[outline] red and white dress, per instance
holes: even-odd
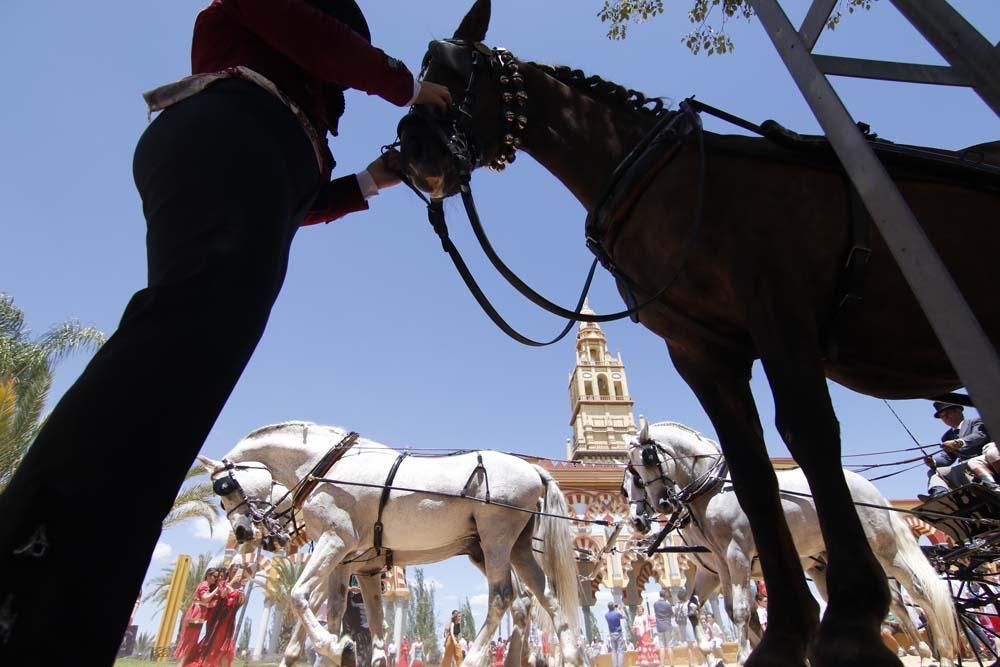
[[[661,664],[659,654],[653,640],[649,615],[644,614],[640,615],[637,614],[633,620],[632,629],[634,634],[637,638],[637,646],[636,665],[639,667],[660,667]]]
[[[202,631],[216,602],[214,585],[210,586],[207,581],[202,581],[195,588],[192,603],[183,617],[182,628],[175,651],[174,656],[179,659],[190,656],[197,646]]]

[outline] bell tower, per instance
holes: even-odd
[[[603,330],[596,323],[580,322],[576,343],[576,366],[569,379],[572,437],[567,443],[567,459],[592,463],[625,463],[625,435],[636,435],[637,430],[632,411],[633,405],[620,352],[616,357],[610,355]],[[585,303],[582,313],[594,314],[593,310]]]

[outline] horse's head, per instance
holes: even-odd
[[[629,519],[635,532],[641,534],[647,534],[651,527],[652,515],[657,514],[651,508],[644,491],[644,484],[638,473],[630,467],[625,469],[621,492],[626,498],[629,505]]]
[[[521,131],[527,123],[524,106],[527,98],[523,90],[523,78],[513,57],[504,50],[491,49],[483,44],[490,20],[491,4],[489,0],[477,0],[450,40],[431,41],[423,60],[422,79],[448,86],[454,103],[446,114],[429,105],[415,105],[399,124],[398,133],[403,166],[413,183],[437,199],[456,194],[475,168],[486,165],[499,169],[513,160]]]
[[[229,520],[237,541],[242,543],[258,537],[264,538],[269,543],[264,546],[270,550],[280,545],[282,531],[274,516],[275,506],[286,492],[284,488],[274,482],[271,472],[262,464],[255,462],[230,463],[225,461],[218,461],[199,455],[199,460],[211,476],[214,492],[221,498],[221,505]],[[287,534],[284,538],[287,543]]]
[[[626,438],[628,463],[627,472],[632,472],[638,480],[633,480],[633,484],[640,486],[649,508],[658,512],[671,513],[681,509],[677,499],[677,463],[668,445],[660,444],[650,437],[647,429],[643,428],[639,436]]]

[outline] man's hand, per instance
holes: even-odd
[[[948,452],[953,453],[957,451],[961,448],[963,444],[961,440],[949,440],[942,442],[941,446],[944,450]]]
[[[400,155],[395,149],[390,149],[384,153],[367,167],[367,171],[371,176],[379,190],[400,183],[401,162]]]
[[[413,104],[429,104],[443,112],[451,105],[452,101],[451,94],[447,87],[440,84],[427,81],[420,81],[420,90]]]
[[[923,462],[932,470],[936,468],[935,462],[931,456],[926,456],[923,458]]]

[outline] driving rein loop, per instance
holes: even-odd
[[[550,313],[568,320],[564,329],[552,340],[541,342],[522,335],[507,323],[484,294],[449,235],[441,199],[429,199],[403,174],[401,180],[426,203],[430,223],[466,285],[482,309],[503,332],[522,344],[539,347],[553,344],[565,337],[575,322],[609,322],[629,317],[637,323],[639,311],[664,295],[680,274],[701,227],[702,218],[705,162],[702,126],[698,112],[704,108],[692,99],[683,101],[678,112],[664,112],[648,133],[617,167],[601,200],[588,214],[586,244],[595,255],[575,309],[568,310],[547,299],[521,280],[499,257],[488,238],[477,213],[471,187],[471,173],[481,165],[499,171],[512,162],[521,143],[520,132],[529,124],[526,112],[527,97],[518,63],[507,50],[464,40],[438,40],[430,43],[422,68],[421,79],[433,61],[438,60],[466,78],[462,101],[447,112],[446,120],[450,122],[451,132],[445,139],[449,153],[459,175],[461,197],[474,234],[491,263],[509,284],[526,298]],[[668,163],[691,134],[697,137],[700,158],[698,195],[693,224],[674,264],[674,270],[663,286],[647,299],[637,304],[633,292],[634,283],[613,262],[603,233],[621,224],[659,171]],[[494,78],[500,86],[506,132],[499,155],[487,164],[482,147],[471,127],[475,99],[479,81],[486,77]],[[614,313],[598,315],[581,313],[599,262],[624,286],[627,309]],[[414,106],[399,124],[426,111]]]

